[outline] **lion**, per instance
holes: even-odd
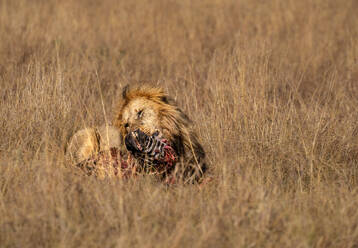
[[[122,141],[121,144],[126,144],[127,150],[131,147],[130,142],[133,138],[133,131],[140,130],[150,137],[155,135],[163,138],[174,151],[176,158],[171,167],[163,173],[163,177],[167,180],[181,180],[185,182],[191,182],[200,180],[207,168],[205,157],[205,152],[197,137],[193,123],[188,117],[177,105],[161,88],[145,85],[132,87],[128,86],[124,87],[121,100],[119,102],[113,123],[120,131]]]
[[[67,153],[73,163],[90,174],[94,174],[101,177],[117,175],[125,177],[139,173],[148,173],[156,175],[162,180],[168,183],[185,182],[200,182],[207,168],[205,157],[205,152],[197,137],[193,123],[176,104],[172,99],[167,96],[161,88],[144,85],[140,86],[124,87],[116,109],[112,126],[105,126],[98,128],[84,128],[73,135],[68,144]]]

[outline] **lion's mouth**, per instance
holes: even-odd
[[[149,136],[140,130],[138,129],[136,130],[131,132],[126,135],[125,139],[125,143],[127,150],[135,154],[142,152],[148,140],[148,138]]]

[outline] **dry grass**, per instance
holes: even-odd
[[[0,4],[0,138],[0,247],[358,247],[358,2],[354,0],[278,1],[247,0],[197,1],[184,0],[88,1],[2,0]],[[171,95],[196,123],[211,164],[211,172],[216,180],[201,190],[196,186],[166,187],[146,177],[135,181],[102,181],[75,174],[65,166],[63,150],[67,139],[76,130],[85,126],[100,124],[111,118],[121,86],[137,80],[148,80],[160,85]],[[103,95],[104,111],[101,101]]]

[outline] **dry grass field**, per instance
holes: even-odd
[[[173,0],[96,1],[92,0],[0,0],[0,247],[358,247],[358,2],[354,0],[271,0],[207,0],[203,1]],[[77,173],[66,164],[64,157],[65,142],[78,129],[111,120],[122,87],[128,83],[144,80],[163,87],[195,122],[210,163],[210,173],[214,180],[201,189],[196,185],[167,187],[147,176],[136,180],[100,180]]]

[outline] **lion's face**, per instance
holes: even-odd
[[[142,98],[137,98],[130,101],[124,108],[122,114],[122,119],[121,121],[124,133],[124,136],[138,129],[139,129],[148,135],[152,135],[154,132],[159,131],[159,133],[163,133],[160,125],[159,110],[156,103],[147,98],[141,97]]]
[[[157,133],[159,137],[166,139],[172,143],[176,142],[175,137],[182,135],[180,127],[183,127],[186,120],[185,116],[178,109],[168,96],[165,95],[162,89],[144,85],[142,86],[133,88],[125,87],[122,92],[122,97],[119,103],[117,112],[114,121],[114,125],[120,129],[121,135],[123,142],[126,136],[139,129],[147,135],[151,136],[155,133]]]

